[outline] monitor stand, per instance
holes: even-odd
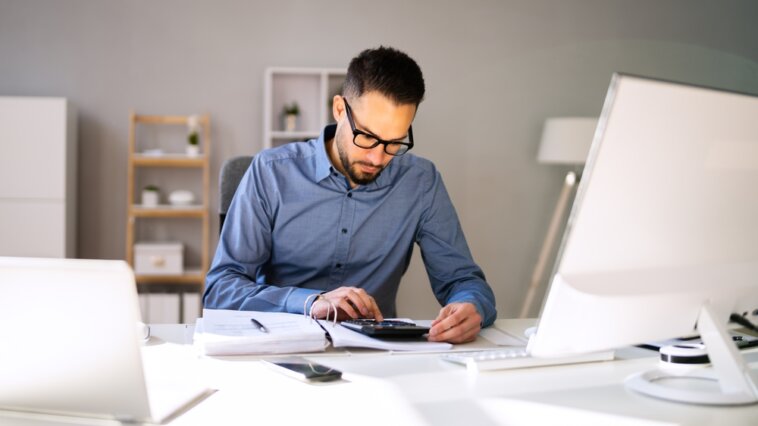
[[[712,366],[697,372],[689,372],[682,374],[659,370],[652,370],[635,374],[626,379],[625,384],[630,389],[649,396],[684,403],[708,405],[745,405],[758,403],[758,374],[750,369],[734,343],[725,325],[715,319],[715,310],[707,303],[701,310],[697,324],[697,329],[706,348]]]

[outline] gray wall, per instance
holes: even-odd
[[[353,1],[271,0],[160,1],[0,0],[0,95],[66,96],[78,107],[80,116],[79,227],[79,256],[89,258],[124,258],[127,127],[130,107],[142,113],[169,114],[210,113],[213,121],[213,188],[221,162],[229,157],[261,149],[262,77],[266,66],[345,67],[350,58],[365,48],[384,44],[401,48],[417,59],[425,73],[429,93],[413,125],[418,141],[416,152],[435,161],[445,178],[473,252],[497,293],[500,316],[517,315],[566,168],[538,165],[535,160],[543,119],[553,116],[598,116],[611,73],[617,70],[744,91],[758,94],[758,1],[649,0],[576,0],[444,1],[416,0]],[[417,254],[402,287],[399,303],[401,315],[432,318],[438,309]],[[218,200],[214,189],[213,209]]]

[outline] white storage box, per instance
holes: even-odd
[[[135,274],[142,275],[174,275],[183,273],[183,243],[136,243],[134,247],[134,268]]]

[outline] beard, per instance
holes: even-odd
[[[375,181],[380,175],[384,167],[380,167],[375,173],[366,173],[359,169],[360,165],[371,167],[377,167],[376,165],[363,161],[355,161],[351,162],[349,159],[342,143],[337,142],[336,144],[342,168],[346,171],[350,180],[354,183],[360,185],[366,185]]]

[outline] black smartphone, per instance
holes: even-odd
[[[321,382],[338,380],[342,377],[342,372],[327,366],[310,361],[302,357],[283,357],[277,358],[262,359],[263,363],[275,370],[294,378],[304,381],[316,381]]]

